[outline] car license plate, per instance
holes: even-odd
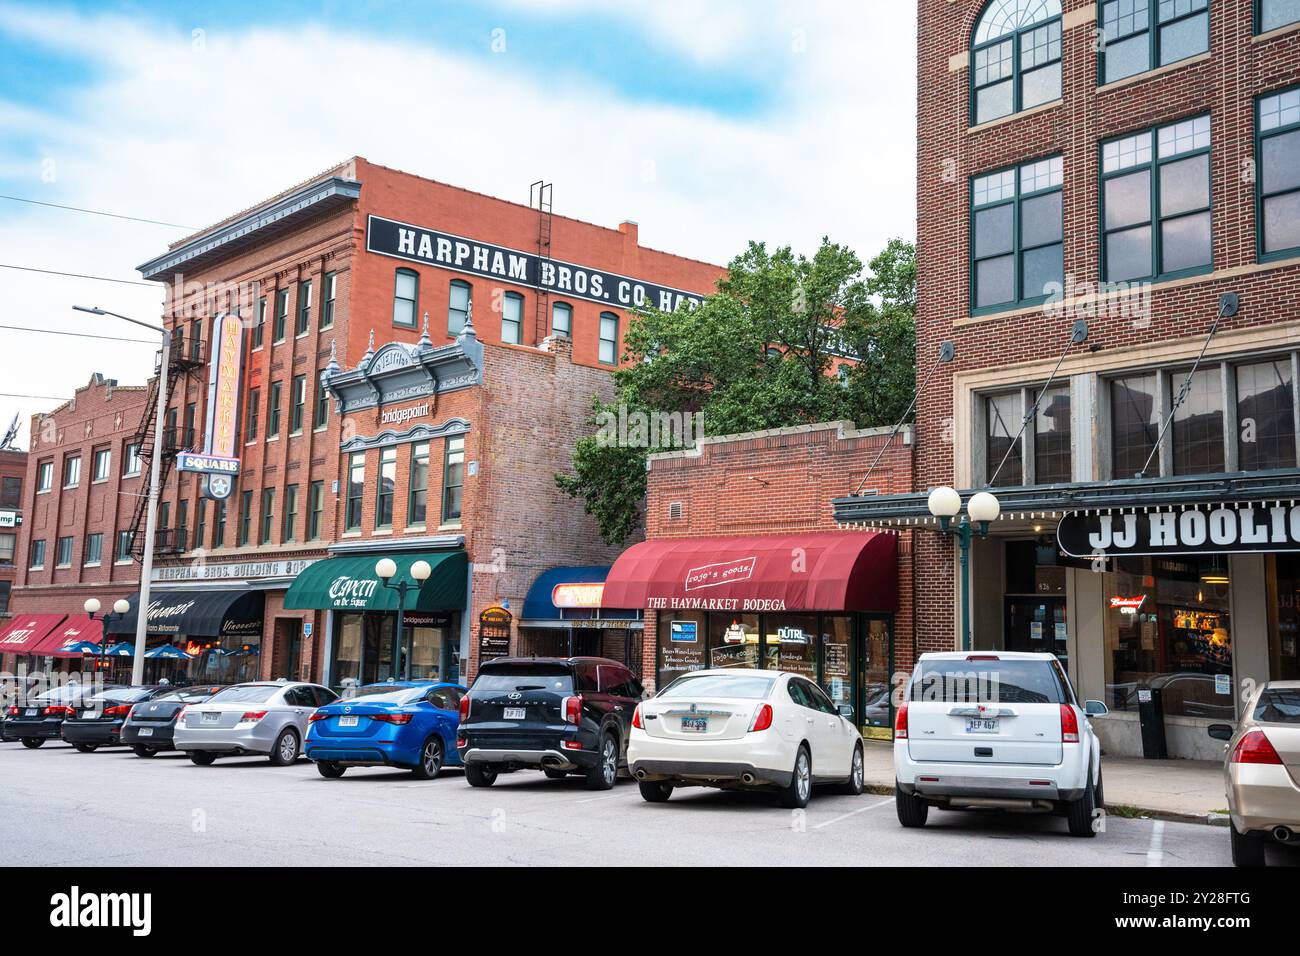
[[[138,730],[138,736],[143,737],[151,737],[153,732],[152,728],[142,728]]]
[[[681,732],[702,733],[706,733],[708,728],[708,718],[704,716],[690,716],[681,718]]]
[[[32,717],[37,715],[37,709],[33,708],[28,708],[25,712],[25,716]]]
[[[202,716],[202,721],[205,723],[217,723],[220,719],[220,712],[205,712]]]
[[[975,718],[968,718],[966,725],[966,733],[996,734],[999,730],[999,719]]]
[[[526,709],[521,707],[517,708],[508,708],[504,708],[504,714],[503,719],[508,720],[524,720],[526,716]]]
[[[354,727],[358,726],[359,720],[357,716],[341,716],[338,720],[338,725],[341,727]]]

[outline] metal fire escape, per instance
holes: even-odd
[[[551,333],[549,313],[549,291],[541,285],[542,267],[551,261],[552,229],[552,196],[553,184],[538,180],[530,186],[530,205],[539,211],[537,248],[538,263],[537,288],[535,315],[535,333],[538,341]]]
[[[159,488],[164,490],[177,453],[195,448],[195,428],[175,425],[171,401],[182,378],[187,382],[191,375],[206,365],[205,344],[200,337],[187,339],[178,327],[173,334],[168,360],[167,393],[168,422],[164,424],[162,436],[162,456],[159,466]],[[144,552],[146,517],[150,487],[151,465],[153,455],[160,368],[163,357],[160,349],[155,364],[155,374],[150,383],[142,419],[132,439],[136,447],[143,477],[129,527],[132,558],[142,562]],[[186,550],[185,528],[159,527],[155,530],[155,554],[174,554]]]

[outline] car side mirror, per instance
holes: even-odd
[[[1233,727],[1228,724],[1217,723],[1207,726],[1207,734],[1212,738],[1225,741],[1230,741],[1235,732]]]
[[[1097,700],[1085,700],[1084,707],[1085,714],[1089,717],[1102,717],[1108,715],[1109,711],[1108,707],[1103,701]]]
[[[838,713],[843,717],[850,719],[852,719],[854,713],[852,705],[848,704],[838,704],[837,709]]]

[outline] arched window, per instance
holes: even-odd
[[[1059,99],[1061,94],[1062,25],[1060,0],[991,0],[976,24],[971,47],[971,96],[972,126]]]

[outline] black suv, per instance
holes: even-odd
[[[476,787],[492,786],[499,774],[525,768],[540,769],[551,779],[582,773],[589,789],[606,791],[614,786],[620,766],[624,766],[632,716],[644,690],[627,666],[605,658],[577,657],[573,658],[502,658],[483,664],[471,689],[461,700],[457,745],[469,784]]]

